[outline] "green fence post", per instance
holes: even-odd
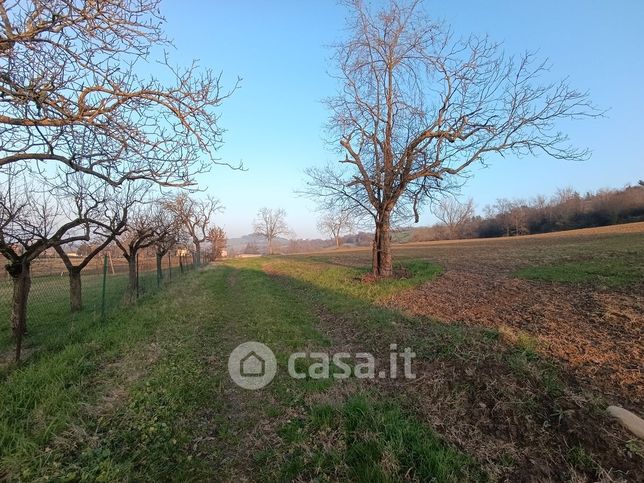
[[[108,266],[108,256],[104,254],[103,273],[102,295],[101,310],[101,318],[105,317],[106,294],[106,281]]]

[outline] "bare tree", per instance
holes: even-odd
[[[437,201],[432,207],[432,211],[435,215],[447,228],[449,239],[457,239],[462,237],[463,233],[463,229],[466,224],[474,215],[474,204],[471,198],[462,203],[452,196],[446,196]]]
[[[501,223],[502,229],[506,236],[511,236],[512,221],[511,210],[512,212],[513,202],[506,198],[501,198],[496,200],[494,205],[488,208],[488,217],[496,217],[499,221]]]
[[[209,230],[207,238],[211,245],[211,254],[212,260],[216,260],[216,259],[221,257],[224,249],[226,248],[227,241],[227,237],[225,232],[222,228],[218,226],[214,226]]]
[[[86,244],[85,250],[77,250],[77,256],[72,259],[65,250],[65,245],[56,245],[54,248],[68,271],[70,286],[70,307],[72,312],[82,310],[82,272],[97,255],[101,253],[120,235],[125,231],[126,227],[128,212],[134,205],[142,201],[150,187],[150,183],[130,182],[124,186],[113,188],[94,178],[81,174],[66,176],[66,181],[74,193],[74,197],[93,199],[96,207],[87,217],[90,229],[90,239],[91,245]]]
[[[254,242],[249,242],[245,247],[242,253],[244,254],[253,255],[257,255],[260,253],[259,248]]]
[[[344,169],[328,168],[309,170],[309,194],[334,201],[336,206],[360,207],[374,221],[373,271],[376,276],[392,276],[391,223],[398,216],[413,215],[417,223],[420,210],[428,200],[454,183],[455,178],[474,163],[487,161],[495,155],[527,155],[541,152],[559,159],[585,159],[589,152],[569,146],[565,135],[555,129],[557,120],[599,115],[590,103],[586,94],[570,89],[565,82],[549,83],[542,81],[549,66],[528,53],[518,58],[505,56],[499,45],[486,37],[455,38],[447,27],[428,18],[418,0],[408,2],[389,0],[383,9],[375,12],[360,0],[350,0],[349,37],[336,49],[337,77],[341,86],[339,94],[327,101],[331,114],[329,125],[331,140],[338,143],[342,152]]]
[[[182,225],[180,221],[173,212],[165,210],[163,207],[154,212],[154,221],[157,227],[156,239],[154,243],[156,263],[157,278],[161,282],[164,278],[162,263],[163,258],[183,240]]]
[[[513,230],[513,234],[516,236],[525,235],[529,233],[528,224],[528,211],[527,202],[524,200],[514,200],[511,206],[510,215]]]
[[[119,235],[125,230],[127,215],[127,209],[124,208],[122,212],[109,213],[109,219],[94,221],[90,224],[92,231],[90,235],[90,240],[92,243],[84,254],[80,256],[82,260],[73,260],[65,250],[64,245],[56,245],[54,248],[61,259],[68,272],[70,287],[70,310],[74,312],[82,310],[82,283],[81,276],[82,272],[92,260],[108,246]]]
[[[165,205],[168,209],[174,212],[177,218],[188,234],[194,246],[194,263],[196,267],[201,267],[201,246],[207,239],[208,235],[208,231],[212,222],[214,215],[223,211],[223,207],[220,201],[210,196],[204,199],[199,199],[192,197],[186,193],[181,193]]]
[[[341,237],[343,233],[347,233],[354,228],[353,216],[350,211],[338,210],[340,211],[329,211],[323,214],[318,223],[318,228],[321,232],[330,234],[333,238],[338,249],[341,244]]]
[[[114,186],[129,180],[150,180],[165,186],[186,186],[194,183],[194,175],[207,170],[218,161],[214,154],[223,139],[218,120],[218,107],[238,86],[228,91],[221,89],[220,74],[201,69],[194,63],[186,68],[173,67],[167,57],[158,60],[161,76],[170,80],[165,84],[155,77],[145,78],[136,73],[140,63],[157,61],[151,54],[171,45],[162,32],[163,19],[159,12],[159,0],[119,0],[101,1],[33,0],[0,3],[0,167],[18,163],[32,170],[40,170],[44,164],[54,164],[97,177]]]
[[[286,212],[282,209],[272,209],[264,207],[259,210],[253,224],[254,233],[265,238],[267,242],[267,246],[268,254],[273,254],[273,243],[276,238],[282,235],[289,235],[291,231],[286,222]]]
[[[125,232],[114,240],[121,251],[128,264],[128,283],[124,297],[125,304],[131,304],[135,302],[138,292],[137,259],[140,251],[152,246],[157,242],[159,233],[158,221],[150,204],[140,205],[128,216],[127,228]]]
[[[16,341],[16,360],[20,359],[23,338],[27,325],[27,305],[31,284],[31,264],[39,256],[48,249],[62,245],[82,241],[88,241],[90,237],[90,226],[89,221],[102,200],[76,192],[73,196],[59,187],[50,187],[33,175],[27,177],[11,172],[0,179],[0,252],[7,260],[6,269],[13,281],[13,291],[11,321],[12,331]]]

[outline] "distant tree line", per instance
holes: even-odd
[[[448,239],[501,237],[543,233],[640,221],[644,221],[644,187],[641,182],[635,186],[629,186],[622,189],[604,189],[582,195],[571,188],[558,189],[552,197],[538,196],[529,200],[500,198],[493,204],[485,207],[483,216],[474,216],[471,199],[464,203],[459,203],[452,199],[447,202],[438,202],[433,211],[441,222],[432,226],[412,229],[410,235],[401,241],[423,241]]]
[[[500,198],[494,204],[484,207],[483,216],[475,215],[475,203],[471,198],[461,201],[449,195],[435,201],[432,211],[439,221],[432,226],[415,228],[395,227],[391,240],[397,243],[474,238],[483,238],[525,235],[633,222],[644,221],[644,182],[640,181],[637,185],[618,189],[603,189],[582,195],[570,187],[560,188],[550,197],[539,195],[529,200]],[[351,247],[370,247],[373,243],[373,232],[360,230],[361,226],[350,213],[322,209],[318,222],[319,233],[330,235],[330,238],[305,239],[291,239],[283,243],[279,251],[288,254],[313,252],[332,248]],[[240,252],[244,254],[260,254],[266,252],[254,242],[249,242]],[[261,234],[256,226],[255,234]]]

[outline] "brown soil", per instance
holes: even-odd
[[[399,295],[387,301],[388,305],[413,315],[429,316],[442,322],[474,324],[497,329],[512,341],[524,333],[536,339],[538,351],[561,361],[582,380],[600,389],[605,396],[635,409],[641,409],[644,402],[644,380],[642,364],[644,360],[644,298],[631,294],[527,281],[498,274],[484,275],[461,269],[447,271],[437,279],[411,291]]]
[[[626,448],[632,436],[611,419],[586,392],[577,387],[574,381],[566,381],[567,387],[561,395],[545,394],[536,374],[517,375],[502,358],[512,346],[505,341],[482,341],[474,331],[463,350],[454,357],[421,357],[414,362],[417,379],[365,380],[359,382],[382,393],[385,398],[400,401],[422,421],[439,433],[444,439],[477,458],[494,481],[640,481],[643,457]],[[350,318],[342,319],[320,307],[318,328],[332,340],[331,350],[354,352],[370,348],[377,359],[389,357],[382,347],[382,340],[410,341],[412,346],[426,345],[437,349],[449,345],[452,341],[435,333],[436,326],[429,324],[420,327],[399,324],[389,333],[368,331],[352,323]],[[576,464],[572,455],[581,448],[592,460],[587,466]]]

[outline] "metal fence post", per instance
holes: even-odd
[[[101,312],[101,318],[105,318],[106,292],[106,281],[108,265],[108,256],[104,254],[103,273],[102,293]]]

